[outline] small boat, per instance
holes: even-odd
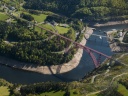
[[[99,36],[100,39],[103,39],[101,38],[103,37]]]

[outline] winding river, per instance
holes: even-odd
[[[61,74],[57,75],[59,76],[49,75],[45,75],[38,73],[31,72],[15,69],[1,65],[0,66],[0,78],[3,78],[8,81],[12,83],[28,84],[32,83],[49,81],[71,81],[80,80],[83,76],[84,78],[85,74],[93,70],[95,66],[94,65],[89,55],[85,52],[84,52],[80,62],[78,66],[74,69],[69,72]],[[92,35],[88,41],[86,45],[87,46],[99,51],[110,56],[114,53],[111,52],[111,50],[108,45],[107,39],[104,36],[102,39],[98,36],[94,36]],[[94,30],[94,34],[101,35],[105,36],[104,32],[111,31],[109,30],[116,29],[121,29],[128,28],[128,24],[123,24],[125,25],[118,25],[108,26],[100,27],[96,27],[95,26],[96,30]],[[102,61],[106,58],[104,58],[102,56],[101,61]],[[96,57],[99,57],[97,56],[99,55],[95,54]]]

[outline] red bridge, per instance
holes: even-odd
[[[90,57],[91,57],[96,68],[99,67],[100,63],[100,59],[102,55],[103,56],[109,59],[111,59],[111,57],[106,55],[107,54],[104,54],[100,52],[88,47],[80,44],[68,38],[57,33],[51,31],[47,29],[40,26],[36,25],[37,27],[41,28],[42,31],[42,29],[47,31],[62,38],[65,39],[70,42],[73,42],[73,44],[80,48],[84,49],[88,54],[89,52]],[[99,58],[97,60],[94,54],[92,53],[96,53],[99,54]],[[59,68],[58,69],[58,70],[62,68],[61,67]]]

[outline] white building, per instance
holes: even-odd
[[[119,36],[122,37],[123,35],[123,33],[121,32],[119,32]]]

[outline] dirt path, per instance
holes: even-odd
[[[112,81],[111,81],[109,86],[106,88],[105,89],[94,92],[92,92],[86,95],[87,96],[91,96],[92,95],[97,94],[108,89],[108,87],[110,87],[115,80],[116,79],[119,77],[124,76],[122,75],[127,75],[128,73],[124,73],[117,75],[114,77],[113,77]]]
[[[124,75],[127,75],[128,73],[124,73],[117,75],[114,77],[113,78],[110,83],[109,86],[108,85],[105,89],[94,92],[92,92],[86,95],[87,96],[93,95],[99,93],[108,89],[113,83],[116,79],[116,78],[120,77]],[[128,54],[128,53],[124,53],[126,54],[122,54],[119,58],[115,59],[118,60],[124,56]],[[127,67],[128,67],[128,65],[124,63],[120,62],[121,64]],[[96,76],[92,77],[94,83],[94,81],[95,77],[100,75],[102,74],[97,74],[99,75],[94,75]]]

